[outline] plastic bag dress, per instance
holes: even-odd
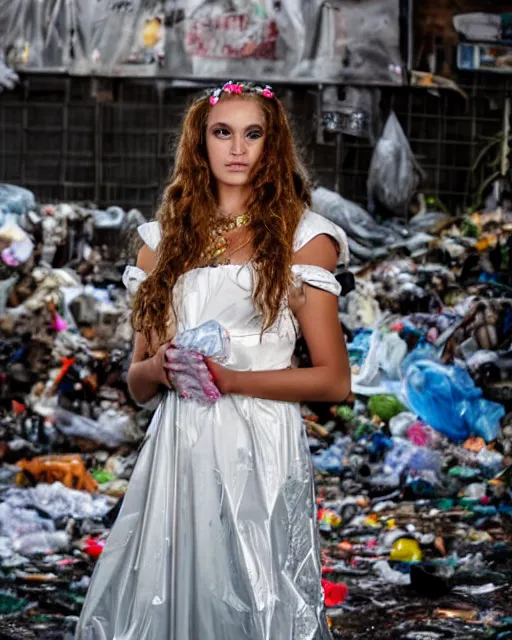
[[[331,640],[324,613],[311,460],[298,404],[227,395],[211,406],[180,399],[174,392],[164,391],[148,431],[119,514],[96,566],[76,632],[76,640],[203,640],[207,638],[229,640]],[[285,305],[274,326],[260,338],[262,320],[252,301],[253,267],[249,264],[192,269],[179,278],[175,291],[178,333],[215,319],[231,335],[227,366],[240,370],[278,370],[290,367],[298,328],[289,308]],[[346,261],[346,241],[343,231],[314,213],[306,212],[294,238],[297,250],[319,234],[330,234],[340,245],[340,261]],[[312,265],[294,265],[294,278],[338,295],[341,288],[332,274]],[[138,229],[147,244],[155,250],[160,240],[160,224],[151,221]],[[133,293],[146,274],[135,267],[128,267],[123,280]]]

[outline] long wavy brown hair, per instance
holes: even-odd
[[[196,100],[186,113],[177,150],[175,166],[169,186],[165,190],[157,216],[162,232],[162,239],[158,249],[156,265],[149,276],[140,286],[133,305],[132,321],[134,329],[145,337],[151,351],[170,339],[168,319],[173,311],[173,289],[180,276],[201,264],[201,256],[209,244],[212,222],[217,212],[216,182],[209,165],[206,148],[206,123],[211,106],[207,97]],[[290,284],[294,234],[304,212],[311,202],[311,194],[308,180],[298,155],[285,109],[277,98],[266,98],[254,93],[247,93],[237,97],[224,96],[220,99],[257,100],[264,114],[266,124],[264,148],[259,161],[251,176],[252,191],[246,210],[251,217],[250,230],[252,234],[254,250],[252,260],[256,274],[253,298],[263,317],[263,332],[271,327],[275,321]]]

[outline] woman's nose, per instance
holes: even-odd
[[[234,135],[232,139],[231,154],[235,156],[239,156],[245,154],[245,145],[244,141],[243,136]]]

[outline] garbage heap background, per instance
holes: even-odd
[[[311,404],[302,407],[316,475],[325,600],[334,637],[351,638],[512,638],[511,456],[512,442],[512,214],[505,204],[491,195],[480,211],[454,218],[434,200],[420,196],[413,218],[386,216],[380,220],[335,193],[319,188],[314,193],[313,209],[340,225],[347,232],[351,253],[350,269],[340,268],[338,277],[345,290],[338,303],[353,372],[353,397],[343,406]],[[0,638],[71,638],[95,563],[120,506],[151,414],[135,406],[127,393],[126,378],[132,346],[129,297],[120,280],[126,264],[134,262],[139,243],[135,228],[145,220],[140,212],[111,207],[104,212],[88,205],[36,203],[34,194],[9,184],[0,187]],[[299,342],[296,363],[307,366],[307,348]]]

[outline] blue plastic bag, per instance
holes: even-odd
[[[447,366],[428,360],[414,360],[405,368],[404,375],[405,390],[409,405],[421,418],[435,429],[456,442],[464,441],[470,436],[480,436],[488,443],[498,436],[501,420],[505,414],[504,408],[500,405],[482,398],[482,393],[466,370],[458,366]]]
[[[4,213],[11,213],[21,215],[26,213],[30,210],[35,208],[36,204],[34,194],[28,190],[14,185],[6,184],[0,184],[0,210]]]

